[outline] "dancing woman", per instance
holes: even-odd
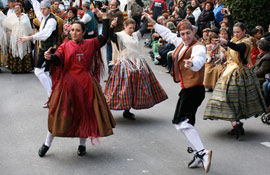
[[[49,102],[48,129],[49,131],[45,142],[39,150],[39,156],[43,157],[46,153],[51,145],[54,136],[63,137],[80,137],[80,144],[78,148],[78,155],[82,156],[86,154],[86,138],[94,139],[100,137],[108,136],[113,134],[112,128],[115,126],[115,122],[108,107],[99,84],[100,74],[104,66],[102,61],[100,49],[106,42],[108,38],[109,21],[105,12],[103,15],[103,34],[91,39],[83,39],[86,30],[85,25],[81,22],[73,22],[70,33],[72,38],[73,39],[62,44],[53,55],[50,53],[51,47],[44,55],[45,59],[50,61],[53,65],[51,68],[52,83],[53,81],[52,93]]]
[[[239,120],[249,118],[257,115],[266,111],[265,103],[262,95],[260,89],[259,81],[254,73],[251,69],[247,67],[247,63],[252,62],[249,58],[250,46],[250,42],[249,38],[245,35],[246,31],[245,24],[239,22],[234,25],[233,30],[234,36],[230,41],[220,38],[215,41],[218,42],[222,45],[228,45],[227,56],[227,66],[219,79],[213,92],[213,95],[208,102],[205,111],[204,115],[204,119],[219,119],[224,120],[231,121],[233,128],[228,134],[232,135],[236,135],[237,140],[239,136],[244,134],[243,123]]]
[[[110,109],[119,110],[124,110],[123,117],[131,120],[135,120],[135,115],[130,112],[130,108],[139,109],[146,109],[151,107],[158,103],[163,101],[167,99],[167,95],[161,86],[147,63],[144,59],[142,53],[142,49],[139,40],[143,35],[146,28],[147,21],[145,19],[144,23],[143,28],[136,32],[134,32],[136,23],[133,19],[128,19],[124,24],[124,30],[120,32],[113,33],[113,28],[117,23],[117,17],[112,21],[111,26],[110,37],[112,41],[113,50],[113,54],[112,63],[114,65],[108,77],[104,92],[106,100]]]

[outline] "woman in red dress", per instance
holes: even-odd
[[[107,105],[102,91],[99,84],[100,74],[104,67],[101,56],[100,48],[106,43],[108,37],[109,21],[106,13],[103,13],[103,34],[91,39],[84,40],[85,26],[82,22],[73,22],[70,33],[72,38],[73,39],[61,45],[54,54],[51,54],[51,48],[44,54],[46,59],[51,61],[52,65],[51,69],[51,73],[53,84],[51,96],[49,100],[48,131],[47,137],[45,142],[39,150],[39,156],[42,157],[46,154],[52,142],[54,136],[63,137],[80,137],[80,144],[78,148],[78,155],[82,156],[86,154],[86,138],[90,138],[92,143],[94,138],[108,136],[113,134],[112,128],[115,128],[115,122]]]

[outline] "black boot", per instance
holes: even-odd
[[[86,146],[79,145],[78,150],[77,152],[78,156],[84,156],[86,153]]]
[[[236,135],[236,129],[233,129],[226,134],[230,135]]]
[[[136,120],[135,117],[135,115],[128,110],[125,110],[123,113],[123,117],[128,119],[131,120]]]
[[[49,147],[44,144],[43,144],[39,150],[38,153],[40,157],[44,157],[47,152],[49,149]]]
[[[236,134],[236,139],[237,139],[241,136],[239,135],[244,135],[245,131],[243,127],[243,123],[239,121],[238,123],[237,121]]]

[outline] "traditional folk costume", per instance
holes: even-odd
[[[2,66],[6,66],[6,60],[8,56],[7,50],[8,46],[7,39],[6,29],[2,24],[6,17],[3,13],[3,12],[0,11],[0,31],[3,31],[1,32],[0,33],[0,67]]]
[[[266,112],[266,108],[264,100],[260,90],[260,85],[258,79],[255,74],[251,69],[246,66],[246,64],[252,62],[248,58],[250,47],[249,39],[245,37],[237,41],[234,37],[228,44],[227,59],[227,66],[219,79],[213,92],[213,95],[208,102],[205,111],[204,115],[204,119],[218,119],[230,121],[238,121],[242,119],[246,119],[259,114]],[[237,132],[236,134],[237,139],[240,135],[244,134],[243,125],[240,121],[235,129]]]
[[[56,19],[54,15],[50,13],[48,16],[43,16],[40,10],[40,7],[46,7],[50,9],[51,5],[50,1],[46,0],[42,0],[40,4],[37,0],[31,0],[36,15],[39,21],[41,21],[39,29],[39,32],[33,35],[33,38],[35,41],[38,40],[40,41],[40,45],[38,58],[37,62],[35,66],[35,74],[45,89],[48,96],[49,98],[51,93],[52,84],[49,72],[50,64],[49,62],[45,60],[44,56],[44,52],[48,50],[50,47],[54,47],[56,45],[58,36],[57,23]]]
[[[106,100],[110,109],[119,110],[130,110],[131,108],[138,109],[146,109],[151,107],[167,99],[167,95],[159,83],[154,74],[145,60],[144,60],[141,47],[139,43],[139,40],[142,36],[144,29],[138,31],[133,33],[132,35],[128,35],[125,31],[118,32],[114,34],[111,28],[111,37],[113,49],[113,57],[112,64],[114,65],[111,71],[110,71],[104,92]]]
[[[223,61],[224,57],[224,53],[220,51],[222,50],[221,46],[213,45],[211,45],[211,49],[207,50],[207,60],[205,64],[205,70],[204,81],[203,83],[205,87],[206,88],[210,90],[215,88],[216,83],[218,80],[222,72],[223,68],[222,64],[219,64]]]
[[[10,40],[9,51],[9,58],[7,64],[12,73],[22,73],[29,72],[33,70],[33,65],[32,54],[31,43],[32,42],[28,41],[24,43],[20,43],[19,44],[18,39],[23,36],[28,36],[32,34],[33,32],[30,21],[27,15],[23,13],[18,17],[15,13],[12,13],[11,15],[6,18],[3,22],[3,26],[4,26],[9,30],[11,30]]]
[[[75,16],[72,18],[67,17],[64,21],[63,24],[63,42],[66,42],[72,39],[70,33],[71,27],[73,22],[77,21],[79,19]]]
[[[108,136],[113,134],[112,128],[114,128],[116,124],[108,107],[99,83],[100,78],[100,74],[104,67],[101,55],[100,48],[106,43],[108,36],[109,21],[108,19],[104,21],[104,26],[108,29],[103,29],[105,32],[97,37],[92,39],[81,40],[78,44],[72,40],[62,44],[57,50],[51,60],[52,66],[51,73],[53,84],[52,93],[49,101],[48,130],[49,130],[45,144],[42,146],[48,149],[52,143],[53,136],[64,137],[80,137],[80,145],[79,150],[82,146],[85,152],[85,143],[88,136],[93,142],[93,139],[100,137]],[[41,152],[40,156],[43,157],[46,152]]]
[[[197,41],[195,37],[190,45],[185,45],[181,38],[177,37],[177,34],[173,33],[167,28],[159,24],[155,24],[154,27],[155,31],[165,40],[169,43],[174,44],[176,49],[173,54],[173,78],[176,83],[181,82],[181,90],[179,94],[179,98],[172,123],[175,125],[176,130],[182,132],[190,144],[191,147],[190,152],[194,152],[195,154],[193,159],[188,165],[189,168],[197,167],[200,162],[202,162],[206,172],[208,172],[210,167],[212,151],[205,150],[200,138],[194,126],[195,124],[195,115],[198,108],[204,99],[205,97],[205,90],[203,85],[204,73],[204,66],[206,58],[206,51],[205,47],[201,42]],[[190,28],[184,27],[187,25],[191,26],[190,22],[184,20],[178,24],[179,30],[185,30]],[[184,60],[192,58],[193,57],[192,61],[193,65],[191,68],[186,68]]]

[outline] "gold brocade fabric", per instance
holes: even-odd
[[[229,79],[233,71],[238,70],[240,74],[242,72],[243,64],[240,58],[240,54],[239,52],[232,49],[228,47],[227,53],[227,66],[224,72],[223,73],[222,81],[222,85],[225,85]],[[237,43],[235,44],[245,43],[246,47],[246,50],[244,55],[247,60],[248,64],[252,65],[252,63],[250,57],[250,50],[251,42],[249,37],[247,36],[246,36],[239,40],[236,40],[236,38],[232,38],[231,41],[232,42]]]

